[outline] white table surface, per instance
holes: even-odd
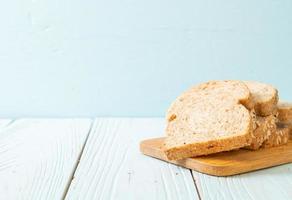
[[[51,200],[58,199],[80,199],[84,200],[99,199],[131,199],[135,200],[170,199],[179,199],[183,200],[194,199],[237,199],[292,200],[292,164],[288,164],[263,170],[225,178],[206,175],[170,164],[142,155],[139,151],[139,141],[146,138],[162,136],[164,127],[164,120],[160,118],[98,118],[94,119],[22,119],[14,120],[4,119],[0,120],[0,199],[25,199],[34,200],[47,199]]]

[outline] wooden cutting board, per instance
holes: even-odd
[[[226,152],[219,153],[206,156],[185,159],[176,161],[172,161],[168,160],[161,149],[164,138],[156,138],[152,139],[145,140],[140,143],[140,149],[143,154],[165,161],[171,163],[207,174],[217,176],[228,176],[252,171],[266,168],[283,164],[292,162],[292,140],[289,141],[287,145],[284,145],[277,147],[262,149],[255,151],[245,150],[243,149]]]

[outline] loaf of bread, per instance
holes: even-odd
[[[197,85],[191,88],[178,97],[171,105],[166,114],[167,125],[165,131],[167,136],[164,141],[163,150],[169,160],[175,160],[243,148],[254,150],[282,145],[287,143],[289,138],[289,131],[292,132],[292,104],[286,103],[278,103],[278,93],[277,89],[270,85],[254,81],[240,81],[230,80],[228,81],[211,81]]]
[[[191,157],[236,149],[250,145],[252,138],[253,121],[250,112],[253,104],[251,94],[247,86],[242,81],[211,81],[191,88],[180,96],[173,102],[168,111],[166,116],[167,122],[166,132],[167,136],[165,140],[163,149],[168,159],[173,160],[181,159]]]

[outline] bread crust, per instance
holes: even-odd
[[[287,143],[289,139],[289,131],[290,131],[288,127],[281,125],[277,124],[277,128],[266,141],[265,140],[261,148],[268,148],[283,145]]]
[[[255,120],[255,126],[253,130],[253,137],[250,145],[243,148],[251,150],[255,150],[259,149],[264,142],[265,141],[269,138],[271,134],[273,134],[276,130],[277,126],[276,125],[277,120],[275,116],[273,115],[269,115],[271,116],[263,117],[256,116],[254,120]]]

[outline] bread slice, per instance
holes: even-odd
[[[193,87],[185,92],[174,101],[167,112],[167,122],[166,133],[167,137],[164,142],[164,152],[169,160],[174,160],[192,157],[241,148],[250,144],[252,137],[252,118],[250,112],[246,107],[250,107],[251,103],[251,95],[246,85],[240,81],[211,81]]]
[[[287,143],[289,139],[289,128],[285,126],[282,124],[277,124],[277,128],[276,129],[270,136],[263,144],[262,147],[265,148],[273,147],[282,145]]]
[[[254,102],[254,108],[257,115],[262,116],[266,116],[270,115],[275,114],[276,108],[276,106],[278,102],[278,91],[272,86],[267,84],[254,81],[244,81],[244,82],[248,87],[251,93],[253,102]]]
[[[250,145],[244,148],[252,150],[256,150],[260,148],[264,141],[266,141],[271,135],[273,133],[276,131],[276,124],[277,120],[275,116],[273,115],[269,115],[271,116],[264,117],[256,116],[255,119],[255,128],[254,128],[252,141]]]
[[[292,103],[284,102],[279,102],[277,106],[278,108],[278,118],[281,122],[288,123],[292,123]]]

